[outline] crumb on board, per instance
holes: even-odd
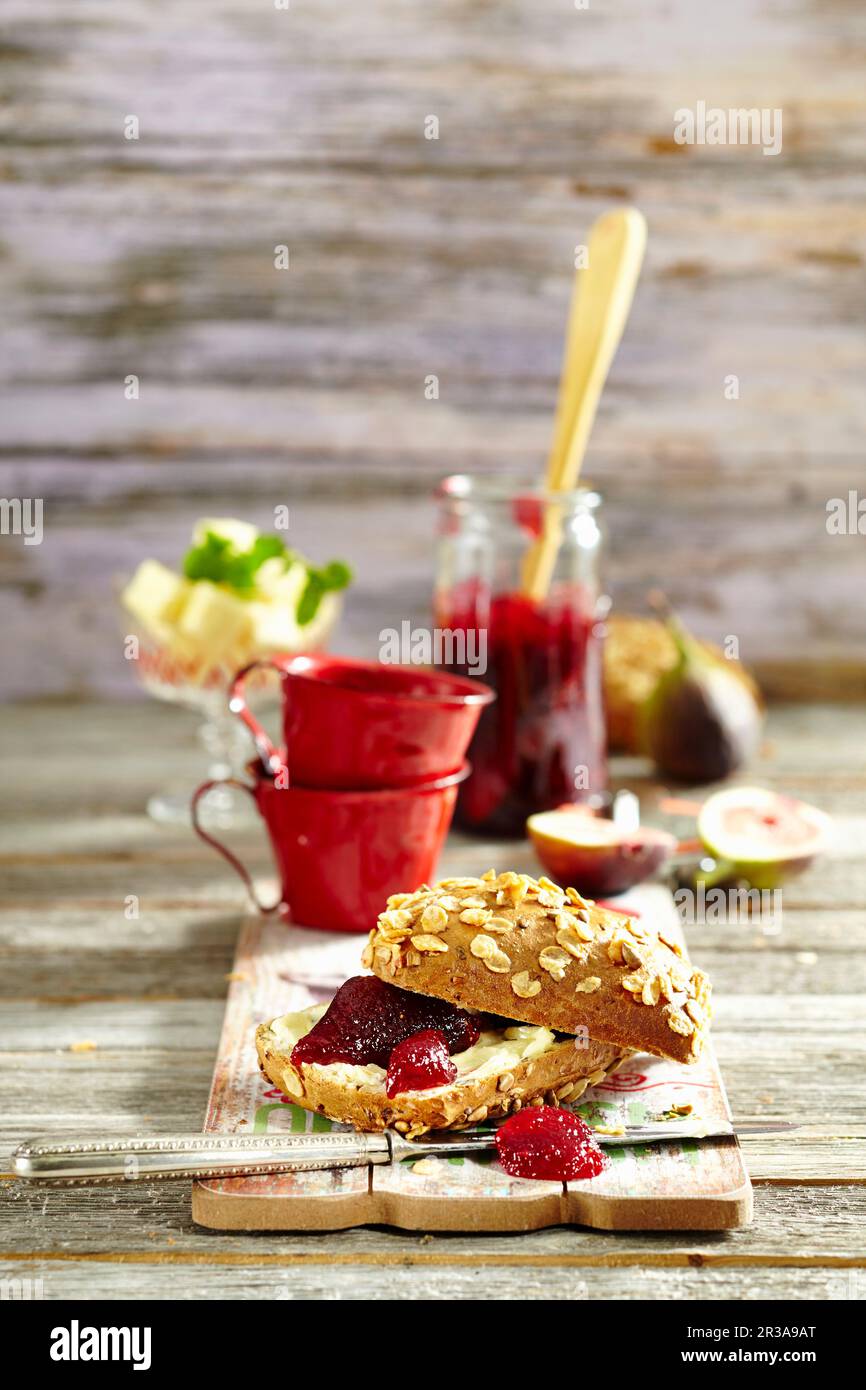
[[[419,1160],[412,1164],[411,1170],[413,1175],[426,1176],[435,1176],[440,1172],[442,1165],[441,1161],[433,1157],[427,1157]]]

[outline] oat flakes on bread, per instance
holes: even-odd
[[[507,872],[497,876],[492,870],[480,878],[454,878],[391,898],[364,951],[363,964],[388,983],[446,1000],[464,1008],[487,1011],[575,1035],[585,1028],[591,1038],[625,1049],[643,1051],[685,1063],[694,1062],[702,1051],[710,1020],[710,983],[683,955],[678,944],[648,930],[637,921],[590,904],[573,889],[563,890],[548,880]]]
[[[600,1083],[628,1054],[610,1045],[589,1040],[556,1037],[546,1028],[518,1027],[501,1031],[501,1046],[494,1031],[483,1032],[477,1043],[464,1054],[454,1054],[453,1062],[487,1047],[491,1054],[447,1086],[401,1093],[390,1099],[385,1092],[385,1070],[374,1065],[357,1067],[336,1063],[302,1063],[296,1067],[291,1060],[292,1044],[299,1034],[298,1021],[306,1014],[310,1026],[326,1009],[326,1004],[261,1025],[255,1036],[262,1073],[297,1105],[363,1131],[381,1131],[390,1126],[413,1138],[434,1129],[455,1128],[514,1113],[526,1105],[552,1104],[577,1100],[588,1086]],[[496,1065],[494,1054],[513,1052]],[[509,1033],[526,1036],[509,1038]]]

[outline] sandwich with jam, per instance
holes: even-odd
[[[621,913],[606,910],[544,878],[490,871],[479,878],[452,878],[389,899],[363,953],[362,965],[373,973],[350,978],[329,1002],[278,1018],[258,1029],[255,1041],[263,1074],[296,1104],[366,1132],[394,1128],[412,1138],[433,1129],[455,1128],[515,1113],[523,1107],[572,1102],[589,1086],[598,1084],[634,1052],[646,1052],[689,1065],[700,1056],[711,1020],[709,979],[685,957],[679,944]]]

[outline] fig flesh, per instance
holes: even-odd
[[[573,886],[581,893],[592,896],[620,893],[652,876],[664,865],[677,846],[676,838],[667,832],[647,827],[622,828],[612,821],[594,815],[586,808],[569,806],[531,816],[527,822],[527,830],[538,857],[552,879],[564,887]]]
[[[833,823],[828,815],[809,804],[765,789],[738,786],[716,793],[705,802],[698,816],[698,830],[702,843],[718,862],[731,866],[732,875],[747,879],[753,887],[774,890],[785,880],[805,870],[830,843]]]

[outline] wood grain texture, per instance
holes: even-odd
[[[866,1267],[866,1258],[857,1226],[866,1211],[866,1191],[845,1184],[826,1187],[773,1187],[757,1192],[754,1224],[735,1232],[597,1232],[572,1226],[517,1233],[428,1235],[366,1228],[324,1233],[200,1232],[189,1221],[189,1183],[161,1182],[113,1188],[108,1202],[106,1189],[21,1190],[15,1202],[5,1203],[9,1220],[0,1249],[0,1259],[108,1262],[260,1269],[319,1265],[380,1267],[529,1269],[620,1269],[626,1288],[633,1270],[636,1284],[643,1270],[751,1266],[841,1269]]]
[[[520,1267],[519,1274],[520,1301],[643,1300],[742,1300],[783,1299],[791,1302],[861,1298],[866,1273],[858,1268],[755,1267],[664,1269],[641,1269],[639,1282],[615,1268],[564,1269],[555,1263],[548,1267]],[[381,1301],[383,1285],[382,1265],[292,1264],[290,1268],[174,1263],[154,1259],[149,1262],[124,1261],[122,1273],[124,1296],[131,1299],[181,1299]],[[419,1268],[392,1263],[384,1271],[390,1300],[417,1300],[420,1276],[426,1301],[482,1301],[515,1299],[515,1269],[485,1265],[482,1279],[476,1267]],[[117,1262],[68,1259],[60,1261],[36,1257],[21,1262],[0,1259],[0,1279],[42,1278],[45,1299],[110,1299],[116,1296],[118,1276]]]
[[[283,12],[234,0],[156,8],[142,0],[68,5],[7,0],[0,175],[4,227],[0,271],[6,345],[0,383],[0,492],[45,498],[47,534],[41,547],[3,537],[0,571],[8,638],[19,654],[0,673],[3,694],[129,692],[111,582],[146,553],[176,563],[196,515],[239,511],[266,525],[276,504],[292,507],[292,539],[318,557],[343,554],[358,572],[339,645],[369,654],[383,625],[428,618],[434,523],[430,489],[450,470],[538,470],[548,443],[575,247],[602,208],[635,202],[651,226],[646,269],[594,433],[586,469],[607,495],[609,585],[617,603],[632,608],[658,583],[706,637],[736,636],[775,692],[863,695],[866,632],[862,606],[848,601],[862,572],[862,536],[827,536],[825,501],[866,487],[863,459],[864,100],[861,67],[866,21],[856,0],[793,7],[743,0],[709,13],[686,0],[624,0],[578,12],[566,3],[482,5],[456,0],[437,10],[374,0],[361,12],[332,0]],[[673,113],[698,101],[782,109],[783,152],[767,159],[758,148],[676,146]],[[125,374],[140,376],[140,400],[124,400]],[[290,246],[290,270],[274,270],[275,245]],[[139,116],[140,139],[122,138],[126,115]],[[727,375],[740,377],[740,399],[724,399]],[[440,378],[439,400],[423,398],[428,374]],[[439,117],[439,139],[423,138],[428,115]]]
[[[363,1298],[380,1287],[384,1267],[395,1298],[417,1298],[419,1271],[429,1298],[474,1297],[481,1267],[488,1297],[862,1298],[866,1106],[862,1077],[866,1044],[866,811],[866,771],[861,708],[792,707],[772,712],[765,757],[748,777],[810,796],[835,815],[835,850],[785,891],[781,933],[768,936],[755,924],[686,928],[691,953],[711,970],[718,988],[714,1037],[735,1115],[742,1121],[783,1118],[803,1126],[796,1135],[754,1137],[742,1145],[756,1189],[754,1226],[729,1235],[614,1235],[559,1228],[517,1237],[421,1236],[373,1230],[322,1236],[226,1235],[196,1230],[190,1220],[188,1184],[152,1184],[143,1189],[30,1191],[0,1176],[0,1277],[43,1276],[48,1296],[251,1297],[285,1288],[287,1296]],[[184,714],[155,704],[136,706],[16,706],[0,724],[4,773],[0,819],[0,1173],[15,1142],[37,1131],[179,1131],[203,1122],[236,932],[246,905],[230,872],[183,831],[154,827],[141,814],[142,803],[168,769],[191,786],[201,773]],[[444,870],[532,865],[528,849],[452,838]],[[239,838],[265,879],[270,871],[261,839],[246,833]],[[141,890],[141,918],[125,919],[124,896]],[[637,764],[623,758],[614,773],[633,782]],[[639,781],[648,809],[659,789]]]

